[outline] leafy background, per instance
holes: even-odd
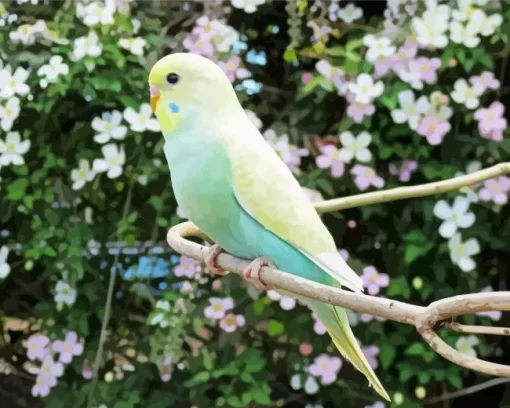
[[[147,74],[160,56],[179,51],[198,52],[218,62],[229,75],[248,114],[294,173],[312,200],[440,180],[510,159],[510,145],[504,106],[508,106],[509,2],[476,0],[442,2],[392,1],[351,2],[246,0],[191,2],[111,0],[107,2],[21,1],[0,3],[0,248],[0,399],[2,406],[137,407],[386,407],[349,363],[342,363],[320,324],[303,305],[273,293],[260,293],[234,275],[217,279],[198,262],[171,252],[164,240],[167,229],[187,218],[173,198],[168,169],[162,153],[163,140],[148,109]],[[370,294],[421,304],[457,294],[508,289],[510,224],[507,201],[510,179],[502,177],[484,184],[444,195],[351,209],[322,216],[344,257],[362,275]],[[472,395],[425,405],[428,399],[486,381],[485,377],[450,364],[423,344],[413,328],[350,312],[354,332],[397,407],[460,407],[468,401],[490,407],[510,406],[508,388],[503,384]],[[497,337],[470,337],[444,331],[443,339],[463,352],[503,364],[510,364],[508,340]],[[494,313],[464,317],[465,323],[508,325],[507,317]],[[322,373],[315,374],[321,362],[327,362]],[[324,380],[331,373],[335,382]]]

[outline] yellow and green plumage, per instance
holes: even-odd
[[[356,292],[362,292],[362,280],[345,262],[339,254],[333,239],[296,179],[245,114],[227,77],[213,62],[197,55],[178,53],[163,58],[154,65],[149,76],[149,83],[159,94],[155,109],[165,140],[164,150],[169,165],[174,192],[178,203],[198,227],[229,253],[248,260],[262,257],[274,263],[277,268],[317,282],[337,287],[344,286]],[[389,401],[389,397],[369,365],[350,328],[344,309],[309,299],[303,300],[320,318],[341,354],[363,373],[381,396]],[[178,74],[179,82],[170,85],[167,80],[170,73]]]

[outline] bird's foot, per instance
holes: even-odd
[[[217,244],[214,244],[210,249],[205,261],[207,266],[209,270],[215,274],[220,275],[227,275],[229,272],[223,269],[216,266],[216,260],[217,256],[224,250]]]
[[[262,267],[266,266],[270,266],[274,267],[274,265],[267,260],[263,258],[259,257],[254,260],[247,266],[243,272],[244,278],[254,284],[258,288],[264,290],[269,290],[271,289],[268,285],[261,281],[260,276],[260,271]]]

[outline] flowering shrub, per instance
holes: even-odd
[[[152,65],[164,54],[181,51],[197,53],[216,61],[232,82],[249,117],[296,176],[312,201],[412,184],[443,180],[509,159],[510,151],[507,124],[508,88],[505,76],[510,48],[510,3],[486,0],[424,1],[390,1],[380,13],[371,2],[320,1],[210,0],[204,2],[18,0],[0,4],[0,178],[1,231],[0,256],[1,314],[0,395],[12,401],[43,401],[47,407],[217,407],[280,406],[344,406],[381,408],[388,406],[367,388],[366,381],[337,354],[322,323],[296,300],[272,291],[262,293],[236,276],[213,277],[200,262],[171,252],[164,240],[167,229],[187,218],[173,197],[158,124],[148,104],[147,75]],[[352,209],[323,217],[348,263],[361,275],[368,294],[423,304],[456,294],[503,289],[508,286],[509,207],[510,177],[502,176],[446,195]],[[393,399],[393,405],[413,408],[445,389],[458,389],[475,383],[479,377],[448,362],[424,345],[412,328],[350,311],[349,319],[369,361]],[[509,364],[502,339],[459,335],[449,332],[442,337],[464,354]],[[501,313],[490,312],[465,317],[466,324],[503,320]]]

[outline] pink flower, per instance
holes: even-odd
[[[314,320],[314,327],[313,325],[314,332],[320,335],[321,335],[325,334],[327,330],[325,326],[315,313],[312,313],[312,317]]]
[[[376,369],[378,366],[377,356],[380,352],[379,347],[374,345],[375,346],[371,346],[363,347],[362,350],[366,357],[369,364],[372,369]]]
[[[212,319],[218,320],[222,319],[225,315],[227,310],[233,309],[234,305],[233,299],[229,297],[223,298],[212,297],[209,299],[210,305],[204,309],[204,313],[205,317]]]
[[[349,259],[349,254],[347,250],[345,249],[341,249],[338,251],[340,255],[341,255],[345,262],[346,261]]]
[[[352,168],[350,173],[355,176],[354,182],[359,189],[359,190],[363,191],[367,189],[371,186],[378,188],[382,188],[385,184],[384,180],[380,177],[376,175],[375,171],[371,168],[366,166],[356,165]]]
[[[390,174],[394,175],[398,175],[401,182],[409,182],[411,175],[417,168],[417,162],[410,160],[404,160],[398,168],[395,164],[390,164],[389,167]]]
[[[36,378],[36,382],[32,388],[31,391],[33,397],[37,397],[39,396],[43,398],[49,395],[51,387],[55,386],[57,382],[56,377],[50,374],[39,373]]]
[[[187,37],[184,39],[183,44],[184,48],[188,50],[191,53],[198,54],[209,58],[214,56],[214,47],[210,39],[204,36],[201,36],[193,33],[189,33]]]
[[[496,141],[502,141],[504,131],[507,127],[507,120],[503,117],[505,110],[504,105],[500,102],[497,101],[492,103],[487,109],[483,108],[479,108],[474,114],[474,118],[478,120],[478,128],[482,137]]]
[[[365,314],[365,313],[360,315],[360,319],[363,323],[367,323],[373,321],[373,320],[380,321],[386,321],[386,319],[382,317],[376,316],[369,314]]]
[[[433,116],[427,116],[422,118],[418,126],[417,131],[420,135],[425,136],[428,143],[432,145],[437,145],[442,142],[444,137],[451,129],[450,123],[446,121],[442,122],[437,117]]]
[[[313,75],[309,72],[307,72],[303,74],[301,78],[303,84],[307,84],[313,79]]]
[[[332,383],[336,380],[338,373],[342,366],[342,360],[337,357],[331,357],[325,354],[322,354],[315,358],[314,363],[307,368],[308,373],[316,377],[320,377],[322,385],[327,385]]]
[[[80,356],[83,352],[83,345],[78,342],[78,336],[73,330],[72,332],[68,332],[64,341],[55,341],[52,347],[54,351],[60,353],[59,361],[63,363],[68,365],[72,360],[73,356]]]
[[[369,116],[373,115],[375,111],[375,107],[373,103],[363,104],[356,101],[356,95],[352,93],[347,93],[347,101],[349,102],[349,106],[347,108],[347,116],[354,120],[357,123],[361,123],[365,116]]]
[[[485,312],[477,312],[476,314],[480,316],[484,316],[488,317],[494,321],[498,321],[500,320],[502,316],[502,312],[500,311],[489,311]],[[482,293],[493,292],[493,288],[490,286],[486,287],[480,291]]]
[[[228,313],[221,319],[219,325],[225,332],[229,333],[233,332],[239,327],[240,327],[244,326],[245,322],[245,318],[241,315],[235,315],[231,313]]]
[[[380,288],[389,286],[389,276],[386,274],[379,274],[376,269],[372,266],[368,266],[363,269],[363,272],[361,278],[365,287],[370,295],[375,295],[380,292]]]
[[[365,406],[364,408],[385,408],[385,404],[383,402],[379,401],[375,402],[374,404]]]
[[[164,360],[159,365],[158,369],[159,367],[160,378],[162,382],[167,382],[171,380],[172,376],[173,364],[172,366],[173,357],[171,353],[167,353]]]
[[[400,47],[396,54],[395,54],[390,57],[392,61],[392,69],[397,75],[402,71],[407,69],[409,61],[413,59],[416,55],[418,50],[416,44],[406,41],[402,47]]]
[[[26,344],[27,352],[27,356],[29,360],[43,360],[48,351],[49,338],[46,336],[40,334],[36,334],[29,337]]]
[[[232,55],[227,62],[219,62],[218,65],[224,71],[231,82],[233,82],[237,79],[243,79],[247,78],[251,75],[249,71],[243,68],[240,68],[241,58],[236,55]]]
[[[441,65],[441,60],[438,58],[432,58],[420,57],[415,60],[419,64],[420,79],[427,84],[433,84],[437,82],[437,70]]]
[[[487,180],[484,182],[484,186],[479,192],[479,196],[481,200],[486,201],[492,201],[496,204],[503,205],[507,203],[508,199],[507,195],[510,190],[510,178],[506,176],[502,176],[492,179]]]
[[[393,65],[393,61],[392,56],[388,57],[383,55],[381,55],[375,60],[374,65],[374,77],[376,78],[380,78],[388,74],[392,69]]]
[[[319,168],[324,169],[331,168],[331,173],[332,177],[337,178],[341,177],[344,174],[345,168],[344,162],[340,158],[339,154],[339,150],[334,145],[328,144],[320,148],[322,155],[319,155],[316,159],[316,163]]]
[[[182,277],[193,278],[200,270],[200,266],[201,262],[192,258],[183,255],[180,258],[180,263],[174,268],[174,273],[176,277]]]
[[[311,343],[301,343],[299,347],[299,349],[300,353],[304,356],[306,356],[310,355],[313,351],[313,347]]]
[[[320,74],[329,79],[334,83],[337,90],[340,95],[344,94],[347,88],[347,84],[344,80],[344,72],[339,68],[333,66],[326,60],[321,60],[316,63],[315,67]]]
[[[500,86],[500,82],[499,80],[495,78],[494,73],[489,71],[485,71],[479,76],[474,76],[470,78],[470,82],[474,85],[480,84],[481,85],[487,89],[498,89]]]

